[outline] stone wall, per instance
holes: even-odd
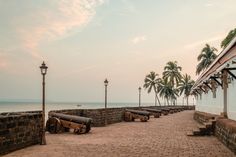
[[[222,117],[223,116],[208,113],[196,111],[194,114],[194,119],[198,122],[204,124],[202,123],[208,122],[211,120],[215,120],[216,122],[212,124],[214,125],[213,128],[214,135],[231,150],[236,154],[236,121]]]
[[[5,113],[1,113],[0,116],[0,155],[19,149],[32,145],[37,144],[39,144],[41,140],[40,135],[41,135],[42,127],[41,123],[42,121],[42,116],[41,112],[37,111],[33,111],[35,112],[25,112]]]
[[[215,132],[215,136],[222,142],[230,149],[236,154],[236,121],[228,119],[218,119],[216,123]]]
[[[209,121],[210,120],[218,119],[216,118],[220,116],[218,115],[213,114],[197,111],[196,110],[193,117],[194,119],[195,120],[200,123],[202,124]]]
[[[107,124],[111,124],[123,121],[124,117],[124,112],[126,108],[107,108],[107,110],[103,109],[82,109],[64,110],[50,111],[49,113],[50,115],[50,112],[56,112],[63,113],[71,115],[76,115],[85,117],[92,118],[92,126],[95,127],[105,126],[105,116],[107,112]]]
[[[68,114],[72,115],[76,115],[85,117],[92,118],[93,121],[92,126],[95,127],[105,126],[105,114],[107,111],[107,124],[114,124],[112,123],[122,122],[124,119],[124,115],[125,109],[141,109],[138,107],[122,107],[120,108],[107,108],[107,110],[106,112],[104,108],[96,109],[78,109],[66,110],[62,110],[50,111],[49,113],[50,115],[50,112],[55,112]],[[177,106],[180,107],[184,107],[186,111],[187,110],[192,110],[196,108],[193,106]],[[174,106],[149,106],[149,108],[163,108],[172,107]],[[146,105],[145,108],[147,108]]]

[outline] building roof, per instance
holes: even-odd
[[[224,68],[227,66],[228,61],[232,60],[235,56],[236,58],[236,51],[230,51],[236,44],[236,36],[227,46],[224,50],[221,51],[221,52],[214,61],[199,77],[196,81],[192,88],[192,92],[195,89],[201,84],[205,81],[207,80],[213,75],[219,72]]]

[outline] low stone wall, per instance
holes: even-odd
[[[49,114],[50,116],[50,112],[54,112],[65,113],[65,114],[81,116],[85,117],[92,118],[92,126],[94,127],[98,127],[105,126],[105,116],[107,113],[107,124],[111,124],[123,121],[124,117],[124,113],[126,108],[107,108],[107,110],[103,109],[84,109],[66,110],[62,110],[50,111]],[[138,109],[138,107],[134,108],[132,109]]]
[[[196,111],[194,114],[194,119],[198,122],[202,124],[210,121],[211,120],[215,120],[215,121],[212,126],[214,135],[231,150],[236,154],[236,121],[222,117],[223,116],[208,113]]]
[[[215,136],[222,142],[230,149],[236,154],[236,121],[228,119],[218,119],[216,122],[215,132]]]
[[[218,115],[213,114],[197,111],[196,110],[193,117],[194,119],[195,120],[200,123],[202,124],[209,121],[209,120],[213,120],[218,118],[220,116]]]
[[[123,107],[119,108],[107,108],[107,111],[103,108],[97,109],[78,109],[66,110],[62,110],[50,111],[49,113],[50,115],[50,112],[55,112],[68,114],[72,115],[76,115],[85,117],[92,118],[93,121],[92,126],[95,127],[105,126],[105,117],[106,111],[107,113],[107,124],[111,124],[119,122],[122,122],[124,119],[124,115],[125,109],[141,109],[138,107]],[[145,105],[145,108],[160,108],[175,107],[173,106],[150,106],[146,107]],[[179,106],[177,107],[182,107],[186,110],[191,110],[195,109],[195,106]]]
[[[37,111],[33,112],[25,112],[5,113],[1,113],[0,116],[0,155],[19,149],[32,145],[37,144],[39,144],[41,140],[41,136],[42,126],[41,124],[42,120],[42,116],[41,112]]]

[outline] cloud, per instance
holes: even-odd
[[[212,3],[207,3],[203,5],[206,7],[211,7],[215,5]]]
[[[219,41],[224,39],[223,38],[226,36],[224,35],[218,35],[220,36],[216,36],[208,39],[198,41],[185,45],[184,48],[189,49],[193,49],[199,46],[203,45],[207,43]]]
[[[18,26],[17,31],[20,34],[21,42],[23,49],[32,55],[33,57],[41,59],[43,58],[41,53],[38,48],[40,44],[66,37],[75,33],[81,28],[87,25],[91,20],[94,16],[96,12],[95,10],[97,6],[101,5],[105,0],[52,0],[47,2],[50,4],[46,4],[40,7],[35,7],[34,13],[29,13],[23,16],[19,17],[17,16],[14,24]]]
[[[145,35],[141,35],[143,36],[138,36],[134,37],[131,41],[133,44],[137,44],[141,42],[148,40],[147,39]]]

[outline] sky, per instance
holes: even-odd
[[[108,88],[108,102],[138,102],[138,87],[143,85],[145,76],[151,71],[156,71],[161,77],[165,64],[169,61],[176,61],[183,68],[182,72],[190,74],[193,79],[197,79],[195,72],[197,61],[197,56],[206,43],[215,47],[220,51],[220,43],[231,29],[235,28],[236,20],[236,0],[129,0],[19,0],[0,0],[0,96],[0,100],[13,100],[20,99],[41,100],[41,82],[42,78],[39,67],[44,60],[49,68],[46,77],[46,96],[48,101],[79,102],[104,102],[104,81],[106,77],[109,81]],[[154,102],[154,93],[148,94],[142,89],[142,102]]]

